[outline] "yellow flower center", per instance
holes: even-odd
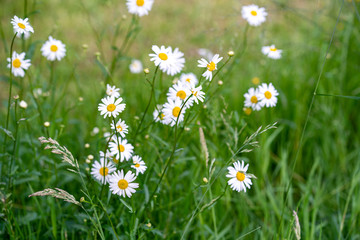
[[[160,119],[163,120],[164,120],[165,114],[161,113],[160,115]]]
[[[252,109],[250,108],[244,108],[243,110],[246,115],[250,115],[252,111]]]
[[[21,66],[21,61],[18,59],[13,60],[13,64],[12,62],[13,66],[13,67],[18,68]]]
[[[253,79],[252,77],[252,82],[254,85],[258,85],[260,83],[260,79],[258,77],[254,77]]]
[[[241,172],[237,172],[236,176],[237,180],[242,181],[244,181],[245,177],[245,174]]]
[[[273,52],[277,51],[277,48],[273,47],[275,48],[270,48],[270,51],[274,51]]]
[[[18,23],[18,25],[21,29],[25,29],[26,28],[24,24],[20,23]]]
[[[216,64],[215,63],[211,61],[207,66],[208,70],[210,71],[214,71],[216,67]]]
[[[118,161],[120,160],[116,159],[116,157],[113,157],[113,160],[116,164],[120,162]]]
[[[192,79],[188,78],[185,80],[190,83],[192,81],[190,80]]]
[[[134,165],[136,166],[134,167],[139,168],[140,166],[140,164],[138,163]]]
[[[108,174],[108,168],[106,167],[102,167],[102,169],[101,167],[99,171],[102,176],[107,176]]]
[[[117,125],[116,127],[118,132],[120,132],[124,129],[120,126],[122,125]]]
[[[124,179],[122,179],[118,181],[118,187],[123,190],[127,188],[128,186],[128,182]]]
[[[158,55],[160,59],[164,61],[168,59],[168,58],[167,54],[163,53],[161,53]]]
[[[264,93],[265,97],[265,98],[270,99],[272,96],[271,92],[267,91]]]
[[[119,144],[118,149],[120,152],[124,152],[125,151],[125,147],[123,145]]]
[[[258,101],[257,97],[256,96],[252,96],[250,100],[252,103],[257,103]]]
[[[180,107],[176,106],[175,108],[174,106],[172,113],[174,117],[178,117],[180,113],[180,109],[181,111]]]
[[[252,14],[250,15],[257,16],[257,12],[253,10],[254,11],[249,12]]]
[[[199,91],[191,91],[194,96],[196,97],[198,92]]]
[[[186,95],[185,91],[181,90],[177,92],[176,96],[182,99],[183,101],[186,97]]]
[[[107,111],[112,112],[116,109],[116,106],[113,104],[109,104],[107,107]]]
[[[55,45],[51,45],[50,49],[52,52],[56,52],[58,49],[59,48]]]
[[[144,5],[144,0],[137,0],[136,3],[136,5],[140,7]]]

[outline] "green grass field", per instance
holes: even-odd
[[[360,2],[355,0],[319,1],[255,0],[251,1],[225,0],[200,1],[192,0],[173,1],[155,0],[148,16],[138,17],[129,13],[125,1],[105,0],[70,1],[2,0],[0,14],[0,143],[0,208],[0,235],[2,239],[284,239],[360,239],[360,84]],[[100,115],[98,105],[106,93],[106,84],[116,85],[127,108],[118,116],[130,127],[126,138],[134,147],[134,153],[142,157],[148,169],[135,180],[140,186],[130,198],[114,194],[91,175],[92,164],[100,159],[99,152],[107,149],[108,141],[104,134],[110,132],[111,119]],[[159,71],[149,57],[152,45],[178,47],[186,59],[182,72],[193,72],[199,79],[204,70],[198,67],[198,49],[204,48],[223,57],[212,82],[202,79],[205,101],[186,110],[184,121],[173,127],[153,121],[153,112],[157,104],[165,104],[167,90],[180,75],[170,76]],[[255,76],[263,83],[272,83],[279,93],[276,107],[266,108],[246,114],[244,110],[244,94],[253,86],[252,80]],[[250,189],[239,192],[232,190],[228,184],[228,167],[240,159],[250,166],[247,172],[256,176]],[[66,56],[60,61],[51,62],[41,55],[40,48],[50,35],[66,44]],[[6,66],[12,49],[18,53],[25,52],[31,64],[23,77],[15,77]],[[241,14],[242,6],[255,4],[266,9],[268,17],[259,27],[250,26]],[[11,20],[15,16],[28,19],[35,32],[27,39],[15,38]],[[41,136],[55,140],[71,152],[70,163],[64,162],[61,155],[54,154],[38,141]],[[75,197],[70,202],[52,196],[28,196],[48,188],[63,190]],[[272,44],[283,50],[281,59],[275,60],[262,55],[261,48]],[[132,59],[140,59],[149,73],[132,74],[128,68]],[[131,160],[116,164],[117,169],[131,170]],[[21,99],[27,102],[27,109],[19,105]],[[235,51],[233,58],[228,56],[229,51]]]

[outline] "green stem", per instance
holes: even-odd
[[[12,177],[12,166],[15,160],[16,153],[16,149],[18,136],[18,128],[17,107],[17,100],[15,100],[15,124],[16,122],[15,129],[15,140],[13,144],[13,148],[11,160],[9,163],[9,176],[8,189],[10,189],[12,185],[11,183]]]
[[[159,67],[158,65],[155,70],[155,72],[152,80],[151,89],[152,87],[151,92],[149,100],[145,110],[142,116],[140,123],[137,128],[135,132],[135,134],[133,138],[133,141],[135,141],[140,129],[142,125],[146,114],[150,106],[152,98],[155,92],[155,81],[156,77]]]
[[[10,80],[9,78],[10,83],[9,92],[8,102],[7,115],[5,129],[8,130],[9,121],[10,113],[11,98],[12,92],[12,83],[13,85],[12,70],[13,65],[12,62],[12,53],[13,49],[14,41],[17,35],[17,33],[15,33],[12,40],[10,48],[10,68],[9,72]],[[4,133],[4,153],[6,149],[7,135],[8,134]]]

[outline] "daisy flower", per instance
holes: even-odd
[[[185,85],[181,82],[179,80],[179,82],[175,84],[171,87],[170,86],[169,91],[167,94],[168,99],[170,99],[174,101],[178,99],[183,100],[181,101],[186,101],[187,99],[191,94],[191,92],[189,86]],[[190,107],[193,103],[192,99],[190,98],[186,103],[186,108]]]
[[[130,66],[129,67],[131,73],[137,74],[141,72],[142,70],[143,72],[143,66],[141,61],[136,59],[133,59],[131,62]]]
[[[136,169],[136,177],[139,173],[143,174],[147,168],[147,165],[146,167],[144,160],[143,162],[142,158],[136,155],[136,156],[133,157],[133,163],[134,165],[130,166],[135,169]]]
[[[199,84],[198,83],[198,80],[195,74],[191,73],[185,73],[181,74],[179,81],[184,84],[186,84],[190,86],[195,85]]]
[[[181,108],[183,104],[181,100],[179,99],[178,99],[174,101],[170,99],[168,99],[168,102],[164,104],[163,108],[164,118],[164,122],[165,120],[166,124],[170,124],[170,126],[174,126],[178,118],[178,124],[184,120],[184,113],[186,108],[184,107],[181,111]]]
[[[109,96],[102,99],[102,103],[99,104],[98,109],[99,110],[101,115],[104,115],[104,118],[113,116],[114,117],[115,117],[124,110],[126,105],[125,104],[121,104],[122,100],[122,98],[121,97],[115,100],[116,99],[112,96]]]
[[[109,144],[110,151],[111,155],[121,162],[125,161],[124,160],[124,158],[127,162],[132,156],[134,147],[129,143],[128,143],[126,139],[116,138],[118,137],[114,136],[113,135],[112,140]]]
[[[57,60],[59,61],[66,55],[66,51],[65,44],[64,44],[59,40],[52,38],[52,36],[49,36],[49,39],[45,42],[41,48],[42,55],[48,59],[49,61],[53,61]]]
[[[158,105],[155,109],[153,113],[153,118],[155,122],[161,122],[163,124],[168,124],[168,123],[165,119],[165,114],[163,112],[163,105]]]
[[[220,57],[219,58],[219,54],[215,54],[209,63],[207,60],[203,58],[200,60],[198,60],[199,65],[198,66],[198,67],[207,68],[206,72],[205,72],[201,75],[203,76],[210,81],[212,80],[212,72],[215,70],[217,70],[217,64],[224,58]]]
[[[14,51],[12,55],[12,58],[7,58],[8,63],[7,67],[10,68],[12,64],[12,72],[15,77],[19,76],[20,77],[24,77],[25,75],[25,71],[23,70],[27,70],[31,65],[31,60],[29,59],[25,59],[25,52],[18,54]]]
[[[263,46],[261,50],[263,54],[272,59],[279,59],[281,58],[282,50],[276,48],[275,45],[270,45],[272,46]]]
[[[166,47],[161,45],[160,49],[158,46],[154,45],[153,44],[152,49],[154,53],[148,55],[151,57],[150,61],[154,61],[155,65],[159,67],[161,71],[167,74],[172,76],[180,72],[184,66],[185,60],[183,57],[183,53],[178,50],[178,48],[176,48],[173,52],[171,47],[164,48]]]
[[[143,15],[148,15],[148,12],[151,10],[154,0],[127,0],[127,3],[126,3],[129,13],[137,15],[140,17],[145,16]]]
[[[117,131],[121,136],[122,137],[124,138],[126,136],[124,135],[128,133],[128,125],[124,123],[126,122],[124,121],[120,119],[119,119],[117,123],[116,124],[115,126],[112,122],[111,125],[111,127],[112,129]]]
[[[230,186],[230,188],[239,192],[242,191],[246,192],[246,188],[250,189],[250,185],[252,185],[251,177],[253,177],[253,175],[245,173],[247,171],[249,164],[245,165],[244,167],[244,162],[242,162],[238,161],[233,164],[234,167],[229,167],[227,168],[229,172],[226,176],[226,177],[231,178],[228,182]]]
[[[244,94],[245,99],[244,106],[246,107],[250,107],[255,111],[259,111],[262,107],[263,106],[260,102],[259,100],[260,96],[259,91],[258,89],[250,88],[247,93]]]
[[[28,21],[28,18],[22,19],[18,17],[15,15],[11,20],[11,24],[13,25],[14,33],[18,33],[16,34],[19,35],[24,34],[24,37],[28,36],[29,33],[30,35],[30,32],[34,33],[34,31],[32,27]]]
[[[120,92],[119,94],[120,89],[118,88],[115,87],[117,86],[110,86],[108,83],[107,85],[106,93],[108,96],[112,96],[116,98],[120,97]]]
[[[126,196],[130,198],[132,194],[136,192],[136,190],[135,189],[139,187],[139,183],[133,183],[133,182],[136,178],[135,174],[130,171],[127,172],[125,176],[123,171],[122,169],[119,171],[117,171],[112,174],[109,179],[109,187],[113,194],[117,194],[120,196],[126,197]]]
[[[192,100],[196,102],[197,105],[199,102],[199,101],[203,102],[205,97],[205,92],[202,91],[202,86],[200,85],[201,86],[195,87],[194,84],[191,88],[191,93],[193,94],[192,96]]]
[[[95,179],[99,181],[103,184],[105,184],[109,182],[109,178],[111,173],[115,171],[116,169],[113,163],[103,158],[100,158],[100,163],[99,161],[95,161],[92,166],[91,174]]]
[[[242,9],[241,13],[243,18],[248,21],[249,25],[254,26],[258,26],[262,24],[262,23],[266,21],[267,11],[266,13],[265,8],[260,8],[256,5],[252,4],[253,5],[243,6]]]
[[[273,83],[269,83],[269,85],[265,84],[267,83],[263,83],[263,84],[259,86],[259,99],[260,103],[262,106],[271,107],[275,107],[277,102],[277,96],[279,95],[277,91],[272,84]]]

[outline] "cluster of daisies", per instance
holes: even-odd
[[[264,83],[255,89],[256,88],[250,88],[247,93],[244,94],[245,99],[244,104],[245,108],[252,108],[250,109],[254,111],[258,111],[260,110],[264,107],[275,107],[277,103],[277,96],[279,95],[272,83],[268,84]]]
[[[194,103],[199,104],[199,102],[203,102],[205,98],[205,92],[202,91],[202,87],[199,83],[199,81],[194,73],[182,73],[179,78],[169,89],[167,95],[167,101],[165,104],[156,106],[156,108],[153,113],[154,120],[163,124],[173,126],[182,122],[184,118],[185,111],[194,105]],[[185,63],[184,54],[176,47],[173,51],[171,47],[160,46],[153,45],[152,49],[154,53],[149,54],[150,60],[154,62],[155,66],[168,75],[173,76],[181,72]],[[211,81],[213,77],[213,71],[217,70],[217,65],[222,59],[217,53],[209,61],[203,58],[198,61],[198,67],[206,69],[202,75],[207,80]]]
[[[140,156],[134,155],[134,148],[125,138],[128,133],[128,125],[121,119],[116,120],[117,116],[124,111],[126,105],[120,95],[120,89],[108,84],[106,91],[107,96],[103,98],[98,106],[99,113],[106,118],[110,118],[112,122],[110,127],[112,131],[105,152],[100,151],[100,160],[93,163],[91,173],[93,177],[103,184],[109,184],[109,187],[112,193],[121,196],[130,198],[136,191],[135,189],[139,187],[139,184],[134,182],[139,174],[143,174],[147,168],[144,162]],[[119,167],[126,167],[128,164],[121,165],[122,162],[131,160],[130,170],[125,173],[124,169]]]
[[[259,26],[264,22],[266,21],[266,16],[268,15],[265,9],[266,8],[261,8],[256,5],[252,4],[247,6],[243,6],[242,9],[241,13],[243,18],[248,22],[250,26]],[[263,46],[261,50],[262,53],[269,58],[274,59],[279,59],[281,58],[282,50],[278,49],[273,44],[269,46]]]
[[[48,40],[42,45],[41,50],[42,55],[50,61],[54,61],[56,60],[60,61],[66,54],[66,49],[64,44],[60,41],[55,39],[51,36],[49,36]],[[13,51],[11,58],[7,58],[8,63],[7,67],[11,69],[12,74],[16,77],[25,77],[25,72],[31,65],[31,59],[25,59],[27,53],[23,52],[19,54],[15,51]],[[13,26],[14,32],[18,38],[19,37],[28,38],[34,31],[33,27],[29,24],[28,18],[22,19],[16,16],[11,19],[11,23]]]

